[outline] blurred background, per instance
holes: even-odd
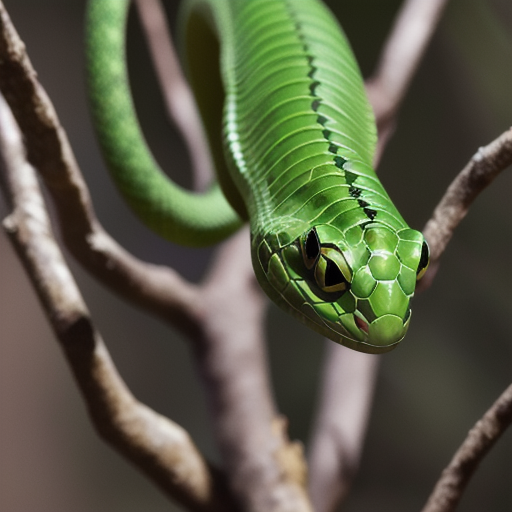
[[[419,511],[444,466],[474,423],[511,381],[512,371],[512,172],[511,168],[478,198],[449,246],[433,286],[414,300],[414,317],[407,339],[397,350],[383,357],[361,469],[344,512]],[[0,506],[2,512],[92,512],[179,511],[158,490],[95,435],[65,361],[25,275],[4,234],[0,235]],[[512,3],[508,0],[451,0],[401,111],[397,128],[378,171],[392,198],[412,226],[421,229],[449,182],[481,145],[487,144],[512,124]],[[84,86],[82,33],[84,0],[4,0],[43,84],[55,105],[89,185],[100,221],[122,245],[142,259],[172,266],[193,282],[201,279],[213,251],[187,249],[167,243],[146,230],[121,201],[104,169],[91,128]],[[70,261],[96,324],[102,333],[123,377],[139,399],[184,426],[209,458],[218,459],[208,422],[203,395],[185,339],[111,294]],[[275,392],[281,412],[289,417],[291,437],[308,442],[325,341],[271,306],[268,329],[269,349]],[[177,133],[166,123],[137,25],[132,19],[129,46],[133,86],[143,124],[159,159],[180,183],[188,183],[188,159]],[[371,73],[400,1],[362,0],[356,2],[328,1],[342,22],[366,77]],[[512,511],[512,434],[510,429],[480,466],[459,508],[465,512]],[[174,24],[177,2],[168,1],[170,23]],[[2,219],[8,210],[0,197]]]

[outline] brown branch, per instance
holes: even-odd
[[[219,255],[218,262],[207,283],[201,288],[188,284],[171,270],[142,263],[125,252],[103,230],[94,216],[89,196],[68,142],[51,104],[37,81],[23,46],[0,3],[3,24],[0,29],[0,88],[4,91],[23,133],[30,158],[40,173],[56,206],[64,240],[76,258],[92,273],[119,294],[179,327],[193,339],[199,368],[206,385],[212,412],[212,419],[235,496],[243,508],[255,511],[310,511],[304,488],[304,474],[302,454],[295,445],[287,440],[283,422],[276,418],[275,408],[269,390],[261,323],[263,303],[254,289],[254,279],[247,254],[248,239],[244,251],[239,238],[227,243]],[[94,393],[99,389],[94,380],[86,390],[92,394],[89,400],[95,400]],[[233,294],[226,294],[226,287],[233,286]],[[236,324],[244,317],[248,321]]]
[[[334,510],[339,502],[346,498],[359,465],[372,399],[378,364],[378,356],[363,354],[329,342],[327,352],[318,416],[311,447],[310,468],[310,481],[311,497],[315,512],[325,512]]]
[[[197,355],[201,376],[208,394],[215,434],[229,476],[230,486],[242,505],[242,510],[267,511],[311,511],[305,489],[305,464],[300,446],[288,441],[283,422],[277,414],[270,389],[263,330],[267,302],[256,281],[250,259],[249,234],[247,228],[224,244],[220,249],[203,287],[204,308],[209,313],[202,319],[208,336]]]
[[[508,427],[512,424],[512,385],[510,385],[492,406],[469,432],[466,438],[442,474],[426,504],[421,512],[450,512],[454,510],[460,499],[471,477],[481,461]]]
[[[170,497],[192,510],[208,512],[232,510],[228,495],[219,473],[207,464],[185,431],[178,425],[143,405],[134,398],[117,372],[102,338],[94,327],[89,313],[52,233],[50,222],[34,170],[26,161],[19,131],[8,107],[0,95],[0,146],[5,174],[3,182],[12,205],[12,213],[3,221],[4,228],[25,267],[69,363],[98,433],[114,446],[120,453],[133,462]]]
[[[191,306],[196,303],[197,289],[185,281],[176,273],[166,267],[148,264],[135,258],[118,245],[104,230],[94,214],[90,195],[83,179],[66,135],[59,121],[52,104],[41,85],[26,53],[24,45],[15,30],[2,3],[0,1],[0,88],[9,105],[24,136],[28,159],[38,171],[50,193],[56,209],[64,241],[72,254],[86,269],[117,293],[142,308],[154,313],[189,334],[198,332]]]
[[[434,264],[438,261],[450,240],[455,229],[466,215],[471,204],[482,191],[504,170],[512,164],[512,127],[486,146],[481,147],[464,168],[452,182],[424,228],[424,234],[428,241],[431,249],[431,259]]]

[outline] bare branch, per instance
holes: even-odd
[[[202,334],[194,337],[197,362],[210,407],[212,424],[233,493],[244,509],[255,511],[310,511],[310,506],[305,490],[305,464],[301,447],[289,441],[285,431],[285,423],[277,414],[270,390],[263,329],[263,323],[267,302],[256,282],[250,259],[248,230],[245,229],[222,245],[216,254],[215,261],[196,300],[196,315]],[[169,111],[182,133],[192,154],[208,155],[205,137],[197,138],[195,104],[187,99],[184,104],[181,97],[185,87],[164,21],[164,16],[160,3],[156,1],[139,0],[137,4],[157,71],[161,89],[165,92]]]
[[[138,402],[131,394],[112,363],[107,349],[92,323],[89,313],[52,233],[50,222],[33,168],[26,162],[20,133],[6,104],[0,95],[0,146],[5,174],[4,185],[8,191],[13,211],[4,221],[4,227],[25,267],[69,363],[87,405],[91,418],[99,433],[123,455],[134,463],[169,496],[193,510],[206,512],[233,510],[219,473],[209,467],[187,434],[181,427]]]
[[[0,1],[0,88],[13,112],[23,134],[29,160],[39,172],[55,204],[64,240],[69,249],[78,261],[95,276],[122,296],[139,306],[156,314],[189,334],[197,332],[196,320],[192,313],[191,305],[195,304],[197,290],[169,268],[144,263],[130,255],[103,230],[94,213],[90,196],[75,159],[67,137],[59,121],[52,104],[41,85],[25,51],[25,47],[15,30],[2,3]]]
[[[448,188],[445,194],[435,209],[431,218],[427,223],[424,229],[424,233],[430,245],[432,263],[436,263],[444,251],[455,229],[466,215],[471,204],[482,191],[504,170],[512,164],[512,127],[486,146],[481,147],[464,168],[457,176]]]
[[[512,385],[510,385],[492,406],[469,432],[465,440],[455,454],[450,463],[443,472],[441,478],[437,483],[422,512],[450,512],[454,510],[460,499],[471,477],[481,461],[504,432],[512,423]]]
[[[277,415],[270,391],[263,328],[267,302],[256,282],[250,261],[248,230],[244,230],[222,246],[204,286],[204,306],[208,312],[204,319],[208,339],[202,344],[198,357],[199,367],[209,398],[215,432],[233,491],[246,510],[263,511],[311,511],[305,492],[305,464],[300,446],[288,441],[283,422]]]
[[[375,74],[367,82],[367,92],[375,113],[379,134],[379,140],[377,154],[378,159],[394,129],[396,113],[407,92],[413,77],[423,56],[448,0],[405,0],[383,49]]]
[[[124,251],[102,229],[93,214],[90,199],[64,133],[49,102],[37,81],[24,50],[0,4],[0,12],[3,31],[0,35],[0,87],[5,92],[25,136],[30,159],[40,171],[56,205],[66,242],[83,265],[117,292],[183,330],[194,340],[198,366],[207,391],[217,438],[235,496],[243,506],[253,511],[311,510],[304,490],[305,470],[300,446],[288,441],[283,420],[277,414],[269,388],[262,329],[264,302],[256,289],[249,261],[247,234],[243,233],[224,244],[217,256],[215,265],[202,288],[189,285],[171,270],[140,262]],[[57,309],[49,310],[57,323],[62,322],[69,337],[61,339],[100,431],[123,451],[130,447],[128,456],[147,471],[168,492],[170,475],[164,463],[180,453],[173,443],[189,448],[190,439],[176,425],[136,402],[120,380],[83,306],[70,321],[60,317]],[[330,510],[346,491],[358,463],[375,374],[376,358],[351,354],[344,362],[333,355],[327,372],[311,460],[312,471],[311,489],[319,510]],[[406,51],[398,61],[384,56],[378,76],[369,84],[369,93],[375,99],[378,122],[381,127],[393,117],[445,2],[408,1],[387,48],[390,55],[394,44]],[[195,454],[190,464],[197,463],[202,481],[197,484],[190,475],[177,475],[186,482],[173,491],[184,504],[192,495],[192,507],[214,507],[226,498],[212,495],[222,488],[199,455]],[[339,371],[347,365],[353,370],[359,362],[360,394],[353,414],[347,412],[356,396],[333,393],[331,389],[345,389],[350,370]],[[160,25],[156,39],[149,38],[157,69],[168,58],[168,38]],[[176,73],[159,72],[163,88],[170,95],[169,104],[180,103],[181,85],[175,85]],[[405,17],[408,8],[427,21],[427,26],[417,27],[413,45],[405,29],[413,23]],[[181,128],[190,147],[197,147],[197,137],[189,130],[188,107]],[[138,0],[146,28],[150,33],[152,2]],[[158,443],[168,441],[169,450],[162,450],[162,458],[158,459]],[[12,215],[7,223],[14,233],[21,231]],[[75,352],[85,359],[85,369],[76,366]],[[321,454],[340,455],[336,460]],[[419,4],[432,8],[427,14]],[[118,438],[118,429],[124,429],[123,435]],[[191,154],[207,154],[202,149]],[[341,491],[334,484],[338,477]],[[40,271],[29,268],[33,276]],[[109,416],[112,424],[103,423]],[[336,381],[342,375],[343,383]]]
[[[143,28],[160,86],[166,103],[169,116],[181,132],[184,140],[187,145],[193,168],[194,185],[197,190],[204,190],[213,177],[212,161],[202,123],[191,91],[183,75],[171,38],[166,20],[166,15],[160,0],[136,0],[135,2]]]
[[[93,215],[89,197],[65,135],[49,102],[37,81],[23,48],[8,19],[4,16],[4,40],[0,47],[1,64],[10,67],[7,74],[0,73],[0,86],[6,93],[22,127],[29,152],[51,193],[57,208],[66,243],[86,268],[119,293],[181,328],[194,340],[200,371],[207,386],[215,428],[236,496],[245,507],[255,511],[310,511],[304,488],[304,464],[301,451],[287,440],[282,421],[276,419],[275,407],[270,396],[261,325],[263,302],[256,290],[247,252],[248,242],[246,235],[242,247],[241,235],[223,247],[208,281],[202,289],[189,285],[170,270],[141,263],[124,252],[101,228]],[[14,53],[11,48],[17,45],[18,50]],[[39,140],[34,140],[34,134],[39,134]],[[226,293],[231,286],[233,293]],[[11,79],[1,81],[7,75]]]
[[[371,405],[378,364],[378,356],[363,354],[329,342],[327,349],[325,369],[323,379],[321,401],[319,407],[320,411],[311,446],[310,467],[310,481],[311,497],[315,512],[327,512],[335,510],[337,503],[346,497],[358,468]]]

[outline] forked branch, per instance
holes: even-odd
[[[264,303],[254,285],[255,281],[246,255],[239,260],[238,256],[246,251],[236,239],[228,244],[202,290],[186,282],[172,270],[143,263],[125,252],[101,227],[94,215],[88,192],[81,176],[67,139],[50,102],[37,80],[24,48],[0,2],[0,88],[5,95],[22,131],[30,161],[37,168],[55,203],[65,242],[78,260],[92,273],[119,294],[159,316],[184,332],[193,340],[200,371],[207,385],[214,427],[233,492],[244,508],[254,510],[288,510],[296,512],[310,510],[304,488],[304,465],[301,453],[294,444],[288,442],[283,422],[278,419],[268,387],[268,380],[261,328]],[[109,441],[130,451],[130,447],[119,440],[124,434],[115,428],[119,414],[113,415],[105,411],[101,418],[104,432],[113,433]],[[222,303],[229,295],[217,293],[216,279],[228,287],[231,281],[238,291],[231,296],[240,298],[230,307],[223,307]],[[88,385],[96,376],[76,372],[77,379],[83,378],[82,389],[94,395],[100,387]],[[239,320],[246,318],[243,329],[251,335],[240,338],[232,326]],[[149,420],[145,428],[149,432],[158,429],[158,422],[153,412],[154,426]],[[168,471],[174,471],[173,464],[180,460],[167,458]],[[190,482],[178,478],[178,484],[186,488]],[[237,274],[232,272],[239,262],[243,263]],[[121,403],[113,391],[109,398]],[[248,235],[242,232],[237,238],[241,240]]]
[[[222,247],[205,282],[199,287],[186,282],[171,269],[143,263],[124,251],[103,229],[94,215],[90,199],[67,139],[50,102],[37,80],[22,44],[14,30],[0,0],[0,86],[22,131],[30,163],[36,167],[56,206],[65,243],[74,255],[92,274],[128,300],[148,310],[179,329],[193,340],[198,367],[208,394],[213,425],[232,492],[243,509],[258,511],[289,510],[295,512],[311,510],[305,491],[305,467],[300,447],[288,441],[284,422],[277,413],[269,387],[262,331],[265,303],[256,287],[249,260],[247,233],[243,232]],[[21,148],[16,156],[7,152],[6,163],[26,170],[18,175],[19,192],[11,187],[8,193],[16,206],[5,223],[48,313],[99,431],[168,493],[192,510],[230,510],[234,508],[220,476],[204,461],[182,429],[135,400],[120,379],[53,240],[33,171],[24,161]],[[317,512],[330,511],[349,487],[358,464],[375,376],[375,358],[346,351],[330,342],[330,365],[326,370],[311,457],[311,491]],[[397,109],[447,0],[410,0],[405,4],[386,46],[377,75],[368,85],[380,128],[389,135]],[[434,258],[438,259],[471,201],[497,169],[510,164],[510,129],[497,143],[478,152],[485,158],[476,158],[466,184],[470,193],[449,192],[425,229]],[[361,365],[352,379],[343,371],[344,384],[338,385],[339,367],[355,368],[356,359]],[[154,2],[139,1],[139,9],[144,15]],[[36,222],[23,210],[27,206],[38,212]],[[185,130],[181,128],[191,148],[196,143]],[[206,155],[205,146],[194,149],[193,153]],[[1,117],[2,128],[10,122]],[[68,294],[60,297],[62,285]],[[381,150],[388,138],[382,136]],[[171,96],[178,90],[170,87]],[[410,26],[422,28],[409,31]]]
[[[63,238],[69,250],[86,269],[114,291],[135,304],[159,316],[187,333],[197,333],[197,322],[191,313],[196,297],[196,289],[171,269],[142,262],[125,251],[101,226],[94,213],[90,195],[64,130],[61,125],[51,102],[38,80],[22,42],[14,28],[1,1],[0,3],[0,89],[11,109],[23,135],[28,160],[37,170],[55,205]]]
[[[12,211],[2,224],[27,271],[71,368],[98,433],[109,442],[122,454],[134,463],[168,495],[191,510],[205,512],[218,512],[233,509],[221,474],[206,463],[186,432],[177,424],[158,414],[135,399],[117,372],[102,338],[93,325],[90,315],[53,235],[50,222],[34,169],[26,161],[21,135],[10,111],[0,95],[0,150],[4,175],[3,183],[10,199]]]

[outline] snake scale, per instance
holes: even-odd
[[[199,107],[217,173],[217,182],[204,195],[179,188],[160,171],[143,138],[132,102],[126,71],[125,36],[129,0],[89,0],[87,31],[89,85],[94,121],[102,150],[114,180],[127,202],[149,227],[167,239],[186,245],[206,245],[221,241],[248,220],[250,224],[252,261],[259,284],[274,302],[322,335],[351,348],[368,353],[382,353],[395,347],[405,336],[411,317],[410,303],[416,284],[428,267],[429,253],[423,234],[409,227],[391,201],[371,166],[376,142],[375,124],[358,66],[339,24],[320,0],[185,0],[180,10],[179,33],[185,69]]]

